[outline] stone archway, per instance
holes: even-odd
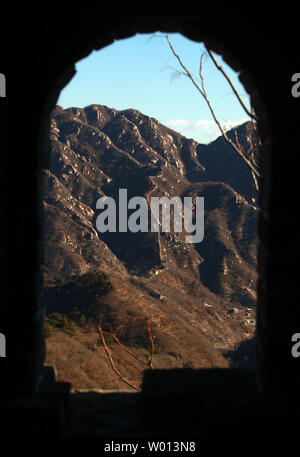
[[[38,283],[39,260],[38,247],[40,234],[38,170],[48,167],[50,148],[46,143],[50,114],[59,93],[73,75],[75,62],[95,49],[99,49],[118,39],[159,30],[165,32],[178,32],[195,41],[205,41],[215,51],[221,54],[233,69],[240,72],[240,78],[250,96],[255,109],[260,118],[259,130],[263,140],[262,165],[263,180],[260,201],[263,211],[259,224],[260,247],[259,262],[259,299],[257,315],[257,352],[259,382],[262,392],[283,398],[296,396],[299,379],[298,361],[290,356],[290,341],[299,321],[298,298],[298,272],[292,265],[299,253],[297,226],[293,221],[298,189],[298,169],[295,161],[300,144],[298,123],[295,114],[298,109],[297,100],[291,96],[291,77],[296,71],[294,60],[297,40],[290,28],[291,37],[278,36],[278,25],[262,14],[256,20],[255,35],[244,31],[243,15],[204,14],[186,11],[150,14],[123,12],[100,12],[98,17],[87,12],[64,18],[64,25],[58,32],[52,31],[57,19],[54,11],[45,18],[23,13],[16,16],[13,11],[7,14],[7,20],[14,24],[8,35],[2,37],[4,42],[11,42],[11,48],[4,52],[2,59],[8,94],[1,107],[1,129],[2,167],[5,172],[2,177],[2,199],[4,226],[1,236],[3,264],[1,272],[5,303],[1,311],[2,327],[0,331],[6,336],[7,354],[1,383],[3,392],[12,396],[35,392],[39,384],[44,355],[42,345],[43,310]],[[19,53],[17,62],[12,52],[17,45]],[[282,312],[282,303],[289,303],[288,312]],[[24,78],[20,84],[20,67]],[[19,115],[18,127],[16,136],[16,119]],[[42,43],[42,53],[37,41]],[[278,54],[281,59],[278,66]]]
[[[256,108],[260,119],[259,124],[259,129],[264,131],[261,133],[265,142],[268,142],[266,130],[267,120],[266,112],[263,106],[263,103],[253,83],[245,62],[239,63],[239,59],[233,55],[232,51],[226,43],[225,38],[212,39],[213,27],[211,25],[207,27],[206,33],[202,29],[202,37],[207,37],[206,40],[207,45],[223,56],[223,57],[236,71],[240,72],[240,78],[251,97],[251,101]],[[46,117],[50,116],[51,108],[55,108],[54,107],[62,86],[66,85],[74,73],[74,65],[77,60],[75,52],[73,58],[75,59],[69,67],[63,69],[61,74],[57,79],[54,86],[56,88],[49,94],[49,98],[46,104],[47,109],[46,113]],[[102,37],[98,38],[96,36],[94,42],[86,44],[83,51],[81,50],[78,54],[79,59],[83,55],[81,54],[87,55],[95,49],[99,50],[104,47],[103,41]],[[196,32],[193,33],[188,30],[185,36],[193,40],[200,39]],[[44,150],[44,156],[46,157],[49,152],[49,148],[48,144]],[[128,32],[127,36],[132,36],[135,34]],[[143,31],[142,27],[137,29],[138,32]],[[118,36],[118,31],[116,31],[116,36]],[[153,32],[157,31],[154,27]],[[263,148],[266,146],[263,143]],[[121,35],[124,36],[125,32]]]

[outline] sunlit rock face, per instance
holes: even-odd
[[[141,291],[150,302],[164,310],[167,316],[177,313],[180,320],[185,320],[215,346],[225,346],[253,334],[255,325],[244,322],[246,307],[256,308],[256,278],[257,224],[258,208],[251,203],[255,192],[252,187],[250,172],[235,152],[220,138],[206,146],[185,137],[134,109],[120,111],[99,105],[91,105],[84,108],[70,108],[66,110],[59,106],[53,111],[50,129],[52,156],[50,169],[44,171],[45,183],[43,200],[45,252],[44,272],[46,276],[65,276],[75,271],[81,274],[94,267],[129,284],[132,290]],[[112,232],[100,233],[95,225],[98,211],[95,204],[99,198],[105,196],[113,197],[118,203],[119,189],[127,189],[127,197],[142,196],[150,204],[152,197],[193,197],[204,197],[204,239],[198,243],[186,243],[186,231],[176,232],[173,226],[169,232]],[[241,144],[244,140],[246,126],[242,125],[237,129]],[[232,316],[226,312],[236,306],[240,312]]]

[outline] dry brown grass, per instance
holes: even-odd
[[[46,340],[46,358],[45,363],[55,365],[58,375],[57,381],[70,381],[75,389],[86,388],[90,389],[94,388],[105,389],[121,389],[125,386],[113,372],[107,359],[103,346],[99,345],[99,336],[95,331],[91,332],[87,332],[77,326],[75,335],[71,337],[55,329],[52,336]],[[141,379],[141,364],[136,361],[114,343],[111,347],[115,362],[118,366],[121,372],[130,380],[135,381]]]
[[[193,294],[184,288],[184,284],[189,284],[185,277],[176,277],[166,270],[157,277],[142,281],[140,285],[134,285],[120,277],[112,278],[116,290],[109,296],[109,305],[113,315],[111,331],[115,332],[121,343],[139,358],[147,362],[151,348],[147,331],[146,318],[148,318],[154,342],[153,368],[200,368],[229,367],[228,362],[215,347],[234,347],[238,341],[243,340],[246,332],[242,324],[242,314],[228,316],[225,311],[231,307],[219,299],[202,286],[193,289]],[[58,380],[71,382],[75,389],[131,389],[113,371],[103,347],[97,327],[77,327],[73,337],[54,329],[52,337],[46,339],[46,363],[54,365],[58,373]],[[144,370],[148,369],[147,365],[135,359],[105,334],[115,364],[121,375],[133,384],[140,386]],[[163,300],[158,300],[149,295],[145,287],[158,291],[167,297]],[[204,301],[210,303],[210,308],[203,306]]]
[[[52,336],[46,339],[46,364],[54,365],[58,374],[57,380],[71,382],[74,389],[91,389],[95,388],[107,390],[114,389],[128,389],[128,385],[121,381],[117,375],[113,372],[103,347],[99,341],[99,334],[95,331],[87,331],[77,326],[74,337],[54,329]],[[163,347],[159,347],[159,352],[153,355],[153,368],[182,368],[188,366],[197,368],[217,365],[226,367],[227,363],[219,356],[214,358],[208,349],[200,351],[187,345],[183,351],[179,344],[185,345],[184,333],[182,339],[173,344],[169,338],[162,338]],[[116,343],[109,345],[114,362],[123,377],[139,387],[141,383],[144,369],[148,369],[146,365],[135,359]],[[129,347],[130,351],[146,362],[150,352],[143,348]]]

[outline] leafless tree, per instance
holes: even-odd
[[[107,356],[112,369],[122,381],[131,387],[135,390],[139,390],[137,386],[133,384],[123,377],[115,365],[114,361],[112,357],[111,352],[106,343],[102,329],[100,325],[99,324],[98,328],[103,345],[105,352]]]
[[[165,38],[167,41],[171,51],[179,63],[181,70],[175,69],[176,74],[188,77],[197,90],[201,95],[205,101],[216,124],[225,140],[243,160],[248,166],[252,176],[255,189],[259,191],[259,180],[260,176],[259,165],[259,147],[261,143],[257,129],[257,123],[258,119],[254,112],[253,107],[249,110],[242,100],[231,80],[223,68],[217,61],[210,49],[204,44],[207,53],[216,67],[218,71],[220,71],[227,81],[241,106],[250,119],[250,122],[247,127],[246,140],[247,138],[248,145],[247,149],[243,148],[240,143],[236,129],[235,132],[235,142],[228,137],[226,129],[220,122],[208,97],[205,87],[205,83],[203,75],[203,61],[204,53],[201,54],[199,71],[200,83],[197,82],[195,78],[184,64],[181,58],[175,50],[168,35],[154,35],[155,36],[159,36]]]
[[[140,390],[137,386],[129,381],[123,376],[122,376],[120,372],[117,368],[115,364],[112,356],[111,351],[106,342],[104,335],[104,333],[110,334],[119,346],[130,355],[134,358],[140,362],[147,365],[151,369],[153,369],[152,361],[154,354],[155,349],[154,346],[154,339],[150,327],[148,318],[146,318],[146,324],[148,336],[150,343],[150,355],[147,359],[147,362],[141,359],[137,356],[131,351],[123,345],[112,330],[111,325],[110,326],[111,330],[109,333],[108,331],[104,332],[99,322],[98,329],[103,346],[108,359],[112,369],[122,381],[131,387],[135,390]]]

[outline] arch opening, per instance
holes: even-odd
[[[192,14],[185,10],[164,13],[148,12],[147,16],[139,13],[101,11],[101,22],[99,16],[83,10],[73,18],[80,27],[80,33],[74,33],[74,24],[69,14],[58,33],[53,33],[53,24],[57,23],[57,12],[50,10],[46,16],[6,11],[7,21],[11,20],[10,36],[3,34],[3,42],[14,44],[3,48],[1,73],[6,76],[9,97],[1,97],[0,147],[4,152],[1,157],[3,199],[1,256],[4,260],[2,269],[4,305],[0,310],[1,332],[7,341],[6,356],[0,358],[3,368],[1,376],[2,396],[1,403],[7,412],[3,432],[19,429],[26,436],[32,434],[33,429],[47,435],[59,433],[57,417],[61,417],[61,403],[55,405],[53,399],[60,396],[62,385],[54,381],[51,371],[42,366],[44,360],[42,331],[44,322],[43,298],[38,275],[38,242],[42,243],[39,211],[41,187],[36,179],[42,169],[49,168],[50,149],[47,145],[51,110],[55,107],[58,93],[73,76],[75,62],[89,54],[93,48],[101,48],[118,39],[158,30],[182,33],[191,39],[210,43],[211,48],[222,53],[236,70],[255,103],[256,111],[259,115],[259,128],[263,140],[262,167],[263,175],[259,197],[262,210],[259,220],[259,268],[256,345],[257,374],[256,383],[263,395],[253,396],[253,403],[249,399],[249,381],[252,376],[237,374],[235,387],[226,391],[230,412],[222,411],[223,399],[216,396],[216,391],[222,392],[222,380],[229,385],[222,372],[196,370],[195,376],[202,387],[190,389],[192,382],[187,384],[189,369],[165,370],[163,380],[157,370],[146,370],[148,382],[143,386],[141,394],[111,395],[115,398],[137,398],[142,400],[144,414],[153,421],[161,420],[161,432],[173,417],[177,429],[190,431],[174,410],[177,385],[187,386],[182,397],[188,407],[183,418],[189,417],[191,405],[197,412],[197,425],[202,434],[214,437],[220,432],[236,437],[237,433],[228,417],[234,404],[238,409],[238,417],[246,420],[237,421],[239,435],[252,435],[253,422],[265,437],[268,422],[273,437],[275,428],[280,435],[282,421],[292,423],[290,415],[297,405],[299,380],[298,360],[290,349],[295,342],[291,337],[298,334],[299,310],[297,306],[297,269],[293,267],[298,255],[298,228],[293,219],[298,191],[298,168],[293,166],[299,148],[298,99],[293,97],[291,76],[295,74],[296,37],[292,39],[298,27],[289,27],[289,36],[278,32],[278,24],[282,24],[282,10],[278,23],[261,14],[255,19],[255,35],[247,33],[243,16],[237,14],[238,20],[230,14]],[[107,395],[96,395],[88,391],[85,406],[98,399],[98,406]],[[159,390],[166,407],[164,416],[157,400]],[[17,111],[20,107],[20,100],[29,102],[22,104],[22,121],[17,121]],[[234,374],[231,369],[225,369],[231,381]],[[20,67],[29,71],[22,71],[22,84],[20,84]],[[208,403],[201,393],[206,392],[210,399]],[[73,404],[74,396],[66,396]],[[171,379],[174,390],[169,389]],[[281,60],[278,66],[278,50]]]
[[[79,219],[83,216],[80,212],[73,211],[72,218],[75,227],[80,227],[79,231],[74,238],[78,241],[79,232],[85,241],[86,245],[91,245],[92,241],[105,243],[100,245],[108,247],[107,256],[109,259],[105,259],[106,264],[104,268],[95,263],[95,253],[88,253],[87,258],[93,259],[92,269],[100,270],[106,274],[109,270],[108,264],[114,264],[114,269],[110,270],[109,279],[114,286],[114,291],[102,300],[107,315],[110,316],[109,320],[102,323],[106,332],[110,331],[110,336],[116,332],[110,330],[114,330],[120,327],[122,330],[119,336],[128,339],[130,349],[142,348],[143,356],[145,356],[150,342],[147,335],[147,328],[144,321],[144,338],[141,338],[141,328],[143,328],[143,321],[141,317],[140,302],[144,300],[148,301],[149,307],[158,305],[153,317],[160,315],[160,319],[166,323],[166,328],[171,329],[174,322],[168,318],[168,313],[170,313],[170,304],[175,302],[180,309],[182,301],[187,299],[180,297],[178,284],[185,284],[185,288],[190,289],[186,296],[192,297],[197,289],[197,303],[201,302],[202,314],[198,314],[197,305],[191,298],[189,298],[189,310],[186,315],[186,309],[178,319],[177,326],[182,321],[184,315],[190,322],[199,334],[199,340],[205,348],[204,352],[207,351],[207,341],[203,338],[203,327],[199,333],[199,325],[197,330],[197,321],[202,322],[205,312],[207,328],[204,328],[205,333],[210,333],[210,338],[212,338],[213,330],[224,326],[224,322],[229,319],[237,320],[237,315],[241,316],[243,312],[243,320],[252,321],[250,325],[252,325],[256,315],[253,315],[253,309],[255,309],[256,300],[251,301],[251,295],[255,289],[256,276],[251,276],[252,288],[250,294],[248,293],[248,307],[245,300],[239,310],[235,305],[235,302],[230,302],[230,306],[227,306],[228,297],[234,296],[234,291],[237,284],[224,281],[224,271],[228,271],[228,265],[235,256],[239,262],[253,241],[253,233],[249,234],[249,245],[241,248],[243,254],[238,252],[235,246],[239,236],[241,238],[241,231],[256,232],[256,216],[253,216],[249,208],[253,207],[251,200],[253,197],[245,198],[245,203],[238,202],[236,189],[232,192],[230,184],[219,186],[220,175],[216,178],[213,175],[213,172],[209,173],[206,179],[200,178],[200,190],[205,193],[211,214],[216,209],[214,216],[210,214],[208,219],[208,243],[205,245],[199,244],[194,251],[194,257],[198,259],[197,268],[195,269],[195,278],[192,280],[191,271],[194,271],[191,265],[194,259],[186,251],[184,256],[178,256],[178,250],[187,246],[179,239],[177,241],[175,238],[176,248],[172,255],[167,256],[167,260],[163,259],[162,250],[169,250],[170,238],[172,239],[168,233],[161,234],[158,241],[158,235],[150,233],[141,234],[140,239],[132,234],[132,240],[128,243],[125,239],[109,234],[99,238],[99,233],[95,230],[95,216],[91,218],[92,226]],[[52,150],[57,158],[54,166],[56,174],[52,168],[46,179],[51,182],[51,191],[57,187],[62,194],[65,187],[76,191],[89,193],[90,205],[87,205],[87,201],[79,198],[77,203],[83,206],[83,212],[95,206],[96,196],[109,195],[109,190],[113,196],[116,197],[116,191],[127,186],[128,189],[128,183],[121,174],[115,174],[115,180],[111,179],[110,172],[116,173],[113,171],[107,162],[105,170],[101,169],[103,187],[99,192],[99,185],[97,191],[89,189],[89,186],[75,180],[71,183],[68,175],[73,173],[75,162],[71,163],[63,159],[66,150],[72,150],[73,158],[78,154],[86,167],[86,163],[91,157],[94,157],[89,138],[93,141],[95,136],[98,135],[100,139],[99,142],[107,145],[110,140],[111,145],[106,149],[112,151],[125,162],[125,169],[131,171],[134,166],[138,165],[133,161],[142,162],[142,169],[145,169],[147,163],[143,163],[142,151],[128,151],[126,142],[132,147],[132,137],[134,137],[134,126],[137,128],[139,136],[141,133],[137,126],[140,121],[143,123],[155,123],[156,120],[146,115],[147,119],[141,119],[143,114],[136,109],[118,110],[103,105],[91,104],[84,108],[75,108],[62,109],[59,107],[55,109],[55,115],[52,118],[52,141],[57,142]],[[74,294],[81,297],[82,285],[80,282],[90,268],[86,260],[83,262],[73,245],[72,256],[69,251],[67,254],[69,265],[63,273],[64,279],[62,284],[58,278],[54,278],[54,284],[53,286],[53,277],[50,279],[49,290],[50,298],[53,304],[53,296],[57,298],[57,293],[62,293],[65,301],[67,294],[74,299]],[[166,268],[166,262],[177,263],[178,272],[183,265],[183,259],[185,257],[186,264],[190,267],[189,273],[184,275],[184,281],[180,274],[175,279],[173,278],[174,284],[177,284],[177,288],[175,287],[168,302],[167,295],[172,290],[171,281],[168,288],[161,286],[161,288],[156,286],[158,285],[158,277],[161,276],[161,272],[168,275],[168,269]],[[167,129],[164,127],[162,136],[168,135],[172,137],[172,142],[178,146],[180,142],[182,149],[178,155],[187,176],[188,166],[186,156],[192,152],[193,144],[189,144],[189,139],[185,137],[183,138],[169,127]],[[165,345],[164,352],[167,352],[169,357],[168,361],[174,362],[177,367],[179,359],[181,367],[193,367],[193,363],[184,357],[180,360],[180,349],[173,351],[174,340],[170,339],[170,334],[167,342],[156,340],[157,347]],[[225,228],[222,240],[219,240],[218,250],[215,250],[213,256],[209,256],[212,253],[211,242],[217,239],[220,232],[224,228],[224,221],[227,220],[227,216],[223,217],[227,207],[230,206],[234,200],[239,203],[235,209],[237,213],[235,217],[240,222],[240,225],[231,221]],[[259,98],[257,92],[254,92],[248,78],[243,70],[241,78],[251,94],[251,99],[258,115],[261,108],[257,101]],[[48,225],[54,228],[51,235],[55,235],[55,224],[59,224],[53,215],[53,204],[56,196],[48,194]],[[123,294],[129,296],[133,306],[127,305],[126,313],[124,310],[126,306],[122,306],[122,313],[117,316],[116,308],[118,297]],[[89,333],[84,330],[80,338],[84,340],[88,350],[93,352],[99,341],[99,335],[95,332],[97,340],[89,342],[83,335]],[[208,145],[196,145],[196,154],[201,166],[201,158],[205,160]],[[150,188],[145,187],[145,182],[141,181],[139,183],[140,194],[144,196],[153,190],[153,182],[157,189],[157,181],[153,181]],[[201,171],[195,172],[195,164],[190,164],[193,168],[194,177],[190,171],[188,177],[194,190]],[[218,355],[209,356],[207,365],[204,364],[203,367],[212,366],[222,366],[223,361],[218,360]],[[242,329],[249,328],[249,321],[238,330],[240,323],[228,325],[229,336]],[[122,123],[130,126],[130,130],[125,132],[125,139],[116,148],[117,137],[123,129]],[[72,245],[72,239],[68,241],[66,231],[62,222],[61,238],[60,241],[65,246],[69,243]],[[191,195],[192,189],[180,182],[180,195]],[[84,147],[78,145],[75,146],[76,141],[70,137],[73,135],[81,134]],[[178,347],[178,339],[188,339],[189,329],[176,336]],[[61,178],[63,174],[67,175],[64,178],[64,186],[60,188],[60,183],[57,182],[57,171]],[[151,252],[151,262],[143,269],[143,260]],[[146,173],[143,180],[149,179],[149,176],[155,176],[156,170],[154,170],[157,162],[153,162],[153,175]],[[197,279],[200,275],[203,284],[202,291],[198,290]],[[140,251],[139,262],[137,262],[136,252],[133,247],[139,246]],[[61,257],[56,258],[52,266],[53,271],[60,262]],[[141,169],[137,167],[136,174],[133,173],[131,177],[136,181]],[[171,185],[175,179],[180,178],[180,174],[168,178]],[[129,196],[137,195],[136,186],[132,188]],[[79,312],[79,318],[83,321],[89,317]],[[219,144],[213,146],[217,157],[220,146]],[[97,122],[99,123],[99,118],[105,120],[100,130]],[[109,340],[120,351],[121,346],[116,344],[116,340]],[[218,272],[223,269],[223,276],[215,280]],[[253,340],[255,331],[248,334],[249,340]],[[256,271],[255,254],[252,253],[252,266],[255,264]],[[248,212],[237,209],[239,206],[248,208]],[[211,43],[212,48],[221,51],[215,43]],[[224,295],[218,301],[214,297],[219,296],[223,290]],[[204,184],[215,179],[215,185]],[[249,275],[249,264],[243,275]],[[224,339],[221,338],[221,349],[224,349]],[[239,71],[239,66],[236,63],[232,66]],[[208,323],[215,321],[215,323],[218,323],[216,327]],[[187,345],[188,351],[191,352],[192,345]],[[198,361],[197,369],[201,367],[201,361]],[[114,187],[114,180],[119,186],[116,189]],[[240,287],[245,292],[247,285]],[[241,228],[241,221],[244,221],[244,228]],[[50,310],[53,312],[58,312],[57,308]],[[217,340],[214,341],[215,348],[217,347]],[[232,58],[227,58],[232,65]],[[166,185],[161,190],[166,192]],[[211,164],[208,163],[206,165],[207,170]],[[58,92],[53,100],[57,100]],[[68,169],[72,173],[64,173]],[[153,329],[159,334],[158,328]],[[222,52],[226,58],[227,52]],[[119,121],[113,125],[113,120]],[[226,241],[226,236],[232,239]],[[50,245],[53,247],[53,238]],[[129,324],[124,326],[124,321]],[[139,357],[141,354],[134,352]],[[66,196],[67,199],[70,195],[67,193]],[[188,245],[188,251],[192,251]],[[124,272],[124,265],[127,272]],[[136,152],[139,154],[138,160]],[[51,254],[55,251],[51,249]],[[172,364],[167,368],[172,368]],[[217,206],[215,200],[217,197]],[[206,259],[206,262],[203,262],[203,259]],[[81,279],[78,279],[78,273]],[[219,338],[219,335],[216,335],[216,338]],[[134,348],[134,345],[137,345],[137,348]],[[169,346],[169,351],[166,349]]]

